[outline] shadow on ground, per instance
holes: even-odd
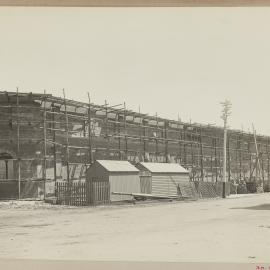
[[[260,205],[248,207],[244,207],[238,208],[240,207],[236,208],[230,208],[233,209],[242,209],[257,210],[270,210],[270,204],[260,204]]]

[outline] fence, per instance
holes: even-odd
[[[44,181],[42,180],[34,180],[30,179],[32,180],[21,180],[20,185],[20,198],[23,199],[43,199],[44,197]],[[18,180],[15,180],[10,179],[6,180],[0,180],[0,200],[18,199],[19,197],[19,184]],[[46,180],[46,196],[53,196],[54,194],[54,181]]]
[[[56,185],[56,191],[57,203],[67,205],[82,206],[89,205],[110,204],[110,183],[103,181],[96,181],[94,182],[74,182],[69,184],[66,182],[58,182]],[[193,198],[211,198],[222,197],[223,190],[222,192],[223,187],[222,182],[215,183],[207,182],[199,182],[195,182],[181,183],[180,189],[183,196]],[[236,194],[236,187],[231,183],[226,183],[226,196],[232,194]]]
[[[18,197],[18,181],[6,180],[1,180],[0,183],[0,199],[4,200],[7,199],[17,199]]]
[[[109,182],[102,181],[100,182],[75,182],[71,183],[63,182],[57,182],[56,187],[56,192],[57,204],[71,205],[78,206],[92,205],[109,204],[110,202],[110,186]]]

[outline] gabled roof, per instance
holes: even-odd
[[[187,170],[180,165],[176,163],[159,163],[143,162],[138,163],[140,164],[144,167],[149,171],[153,173],[189,173]]]
[[[109,160],[96,160],[96,162],[97,162],[108,171],[111,172],[139,172],[139,170],[129,162],[127,161]]]

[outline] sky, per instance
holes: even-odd
[[[21,92],[50,93],[56,96],[63,96],[62,89],[65,89],[67,98],[87,102],[87,92],[90,92],[91,100],[97,104],[104,104],[105,100],[111,105],[125,103],[128,109],[145,113],[175,120],[179,117],[183,121],[222,126],[220,102],[229,99],[232,104],[232,113],[229,119],[229,127],[252,132],[252,122],[258,134],[270,135],[270,126],[268,122],[270,93],[270,8],[264,8],[52,8],[0,7],[0,91],[16,91],[17,86]]]

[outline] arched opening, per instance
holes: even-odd
[[[0,153],[0,180],[14,179],[13,178],[14,171],[13,164],[13,157],[8,153]]]

